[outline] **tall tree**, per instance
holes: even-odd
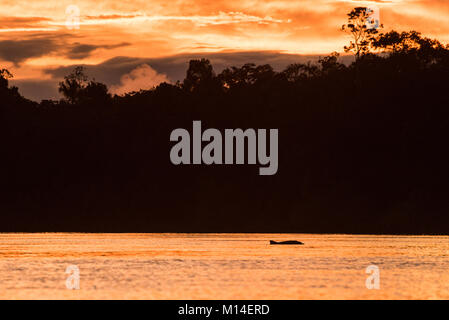
[[[374,40],[377,33],[378,35],[378,28],[369,28],[368,25],[371,14],[371,12],[368,8],[364,7],[355,7],[348,15],[348,23],[342,26],[342,30],[349,33],[352,37],[352,40],[349,45],[344,47],[345,52],[353,52],[357,59],[362,55],[369,53],[371,48],[371,44]]]

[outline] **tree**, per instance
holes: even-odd
[[[7,88],[8,86],[8,79],[12,78],[14,76],[6,69],[0,69],[0,88]]]
[[[309,62],[306,64],[298,63],[290,64],[283,70],[281,74],[287,81],[292,82],[296,82],[302,80],[306,80],[318,76],[320,72],[319,67]]]
[[[447,48],[437,40],[423,37],[420,32],[415,31],[403,32],[400,33],[393,30],[386,33],[382,33],[378,35],[372,44],[374,48],[397,58],[395,61],[400,64],[403,64],[409,62],[410,66],[425,66],[449,59]]]
[[[379,34],[376,38],[372,43],[374,48],[383,50],[387,52],[396,53],[410,53],[419,51],[438,50],[444,50],[444,46],[437,40],[431,39],[426,37],[422,37],[421,33],[416,31],[412,31],[399,33],[399,32],[393,30],[389,32]]]
[[[373,47],[377,49],[381,49],[385,51],[389,51],[395,53],[403,50],[404,47],[402,43],[403,41],[403,36],[399,33],[398,32],[393,30],[389,32],[384,34],[384,33],[380,34],[373,42]]]
[[[355,7],[348,15],[348,23],[342,26],[342,30],[349,33],[352,37],[354,41],[350,41],[350,45],[344,47],[345,52],[353,52],[358,60],[360,56],[369,53],[370,51],[372,40],[374,42],[375,36],[378,32],[377,28],[368,28],[367,24],[369,21],[371,12],[365,7]],[[379,27],[383,27],[382,25]]]
[[[102,102],[106,100],[110,97],[107,86],[105,84],[92,80],[90,81],[89,81],[86,87],[81,92],[81,99],[85,102]]]
[[[63,94],[63,96],[67,99],[70,104],[76,104],[79,100],[80,96],[80,92],[85,89],[88,83],[88,79],[87,75],[85,75],[84,71],[84,67],[78,66],[68,75],[64,77],[64,81],[60,82],[58,91]]]
[[[59,87],[59,92],[62,93],[69,103],[73,104],[91,102],[102,102],[106,100],[110,97],[107,86],[105,84],[95,81],[95,79],[89,80],[88,76],[84,73],[84,69],[82,66],[78,66],[70,74],[65,77],[63,82],[60,82]]]
[[[261,83],[269,81],[274,78],[275,72],[271,66],[267,64],[257,66],[252,63],[248,63],[239,68],[237,67],[232,67],[224,69],[218,76],[220,81],[224,87],[229,89],[234,88],[242,88],[246,86],[253,85],[257,83]]]
[[[194,92],[199,90],[208,89],[215,81],[215,74],[212,66],[209,60],[204,58],[200,60],[189,60],[189,67],[186,73],[186,78],[185,78],[182,86],[186,91],[190,92]]]
[[[345,65],[338,62],[339,54],[340,53],[334,52],[329,55],[319,59],[318,62],[320,64],[321,68],[321,73],[324,74],[328,74],[331,72],[340,71],[345,68]]]

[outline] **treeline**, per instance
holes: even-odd
[[[1,231],[184,232],[306,232],[387,233],[449,233],[449,156],[447,144],[449,137],[449,48],[416,32],[396,32],[380,33],[366,30],[365,42],[346,48],[355,53],[357,59],[350,65],[339,64],[338,53],[322,58],[315,64],[293,64],[278,73],[269,65],[248,64],[229,68],[216,75],[209,60],[191,60],[184,81],[175,84],[163,83],[153,89],[116,96],[110,95],[106,86],[88,78],[82,68],[77,68],[60,83],[60,91],[65,97],[59,101],[32,102],[20,96],[17,89],[8,86],[9,72],[1,70],[0,82],[1,202]],[[201,120],[204,128],[279,128],[279,170],[275,176],[258,176],[258,165],[210,166],[173,166],[169,159],[171,131],[177,127],[191,130],[192,120]]]

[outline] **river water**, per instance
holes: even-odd
[[[92,234],[72,233],[10,234],[2,233],[0,237],[0,298],[5,299],[449,299],[449,236],[390,236],[291,234]],[[302,246],[269,246],[269,239],[280,240],[300,240],[306,244]],[[77,270],[79,270],[79,290],[68,290],[76,286]],[[372,288],[376,282],[380,289],[368,289],[366,284],[369,276],[368,287]]]

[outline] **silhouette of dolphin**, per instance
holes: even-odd
[[[273,240],[270,240],[270,245],[303,245],[304,243],[295,240],[281,241],[278,242]]]

